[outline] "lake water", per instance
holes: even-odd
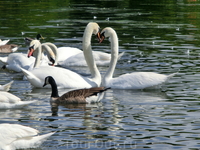
[[[17,51],[26,53],[27,49],[23,40],[24,37],[35,37],[37,33],[41,33],[46,39],[41,42],[51,42],[55,44],[59,47],[64,46],[69,46],[81,48],[82,37],[86,24],[91,21],[95,21],[103,28],[108,26],[114,28],[118,34],[120,47],[120,52],[126,52],[124,56],[118,61],[115,76],[125,73],[140,71],[158,72],[164,74],[178,73],[175,77],[171,78],[160,90],[146,90],[142,91],[126,90],[108,90],[100,103],[88,105],[75,105],[59,106],[59,108],[57,116],[52,115],[49,99],[51,93],[49,89],[36,89],[32,88],[29,82],[23,79],[23,74],[0,69],[0,84],[5,84],[11,80],[15,80],[10,92],[24,100],[38,100],[37,103],[30,105],[23,109],[5,110],[0,110],[0,123],[16,123],[29,126],[38,129],[42,134],[54,131],[57,132],[47,140],[39,149],[43,150],[68,149],[76,150],[81,149],[154,149],[200,149],[200,108],[200,63],[199,56],[200,50],[199,46],[200,36],[200,2],[196,0],[179,0],[175,1],[167,0],[150,0],[145,0],[141,1],[137,0],[121,0],[95,1],[62,0],[38,1],[22,0],[18,1],[0,1],[0,39],[10,39],[10,43],[22,45],[22,47]],[[106,52],[110,53],[110,49],[108,39],[100,45],[94,37],[92,41],[93,50]],[[77,68],[73,67],[72,69],[81,73],[89,73],[86,67]],[[99,69],[103,75],[107,68],[101,66]],[[60,95],[65,92],[72,89],[63,89],[59,91]],[[6,54],[0,54],[0,56],[6,56]]]

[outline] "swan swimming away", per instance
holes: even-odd
[[[17,108],[21,108],[25,106],[36,102],[36,100],[30,101],[20,101],[22,100],[18,97],[8,92],[4,91],[0,91],[0,109],[10,109]]]
[[[0,85],[0,91],[9,91],[11,86],[11,84],[15,81],[10,81],[9,83],[2,85]]]
[[[118,54],[118,38],[116,33],[115,30],[109,27],[102,29],[101,34],[99,38],[100,42],[101,43],[106,37],[110,38],[111,48],[111,59],[109,67],[107,71],[102,79],[102,83],[101,86],[106,87],[110,87],[113,89],[142,89],[154,87],[154,88],[159,85],[160,85],[165,82],[170,78],[174,76],[176,73],[171,74],[169,75],[165,75],[152,72],[136,72],[124,74],[118,77],[113,78],[113,74],[116,66]]]
[[[99,33],[99,27],[97,23],[96,23],[90,22],[92,23],[88,23],[84,32],[83,39],[83,50],[85,58],[91,73],[91,78],[82,76],[70,70],[58,67],[46,66],[41,66],[32,70],[28,71],[22,68],[22,71],[27,78],[28,80],[34,87],[41,88],[43,87],[44,80],[46,76],[51,76],[56,80],[58,88],[69,88],[73,89],[84,88],[98,87],[101,83],[101,76],[99,71],[93,58],[91,47],[91,40],[92,34],[96,34],[95,35]],[[51,88],[49,84],[48,86],[44,86],[47,88]]]
[[[56,132],[54,132],[41,135],[38,135],[39,131],[33,128],[26,126],[18,124],[13,124],[4,123],[0,124],[0,150],[12,150],[19,149],[36,148],[38,147],[48,138]]]

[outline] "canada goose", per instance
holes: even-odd
[[[37,40],[44,39],[44,36],[43,38],[41,34],[37,34],[36,38],[34,39],[29,37],[25,37],[24,40],[26,45],[29,46],[31,41],[33,40]]]
[[[15,81],[10,81],[9,83],[2,85],[0,85],[0,91],[9,91],[11,86],[11,84]]]
[[[15,124],[4,123],[0,124],[0,149],[3,150],[11,150],[20,149],[35,148],[39,147],[45,140],[55,133],[56,132],[53,132],[41,135],[38,135],[39,131],[33,128],[26,126],[21,125],[19,124]]]
[[[7,44],[5,45],[1,45],[0,48],[0,53],[11,53],[17,51],[18,48],[22,46],[20,45],[11,44]]]
[[[68,92],[59,97],[58,92],[57,86],[56,82],[52,76],[47,76],[45,79],[45,81],[43,87],[47,85],[48,84],[50,84],[52,89],[51,98],[52,101],[56,101],[58,103],[87,103],[98,102],[99,100],[97,96],[98,93],[101,93],[111,88],[97,87],[95,87],[87,89],[79,89],[71,91]],[[96,96],[96,99],[87,99],[93,96]]]

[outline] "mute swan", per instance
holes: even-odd
[[[11,53],[17,51],[20,46],[21,48],[21,45],[9,44],[8,46],[7,44],[5,45],[0,46],[0,53]]]
[[[9,91],[11,86],[11,84],[15,81],[10,81],[9,83],[2,85],[0,85],[0,91]]]
[[[79,49],[71,47],[59,47],[61,48],[57,48],[57,50],[53,49],[55,50],[52,51],[60,56],[57,56],[58,65],[63,66],[61,67],[78,66],[87,66],[87,64],[84,57],[83,51],[82,51]],[[95,61],[98,66],[104,66],[109,64],[111,57],[111,55],[110,54],[98,51],[93,51],[92,53]],[[120,54],[119,55],[118,59],[120,59],[124,52]],[[37,49],[33,50],[35,51],[39,50]]]
[[[33,128],[26,126],[25,126],[18,124],[13,124],[4,123],[0,124],[0,149],[3,150],[11,150],[20,149],[35,148],[39,147],[45,140],[55,133],[55,132],[45,134],[41,135],[38,135],[39,131]]]
[[[96,87],[100,86],[101,81],[101,77],[100,73],[97,68],[97,67],[93,58],[91,47],[91,38],[92,34],[97,34],[99,31],[99,27],[97,23],[88,23],[84,32],[83,39],[83,47],[84,55],[91,73],[92,77],[90,78],[82,76],[74,72],[67,69],[57,67],[47,66],[41,66],[30,71],[28,71],[22,68],[22,71],[29,81],[33,86],[38,88],[42,88],[45,77],[50,76],[52,76],[56,81],[59,89],[60,88],[70,88],[74,89],[81,88],[87,88]],[[51,88],[49,85],[45,87],[47,88]]]
[[[51,60],[55,59],[55,57],[54,53],[51,52],[50,45],[45,45],[41,51],[34,52],[34,57],[29,56],[29,58],[28,59],[27,54],[19,53],[14,53],[10,54],[6,57],[0,57],[0,61],[3,63],[4,63],[3,69],[6,69],[17,72],[21,72],[21,68],[23,68],[29,70],[33,69],[34,67],[38,67],[40,64],[41,66],[44,65],[44,66],[48,65],[49,61],[49,59],[43,54],[45,50],[46,50],[49,55],[47,56],[53,59]],[[35,40],[31,42],[35,43],[34,42],[34,41],[38,41],[39,42],[38,40]],[[52,45],[51,49],[53,47]],[[36,60],[35,58],[36,56]]]
[[[18,97],[8,92],[2,91],[0,91],[0,109],[7,109],[16,108],[20,108],[32,103],[36,102],[36,100],[32,101],[20,101],[22,100]]]
[[[79,89],[71,91],[68,92],[59,97],[58,92],[57,86],[56,82],[53,77],[49,76],[45,78],[45,81],[43,87],[49,84],[51,85],[52,91],[51,96],[51,100],[59,104],[60,103],[74,103],[78,104],[81,103],[85,103],[98,102],[99,100],[97,95],[99,94],[97,93],[101,93],[105,91],[110,88],[99,87],[95,87],[87,89]],[[92,97],[93,96],[97,97],[95,98],[97,99],[88,99]]]
[[[25,37],[24,40],[26,45],[29,46],[31,41],[33,40],[37,40],[44,39],[44,36],[43,38],[41,34],[37,34],[36,38],[34,39],[33,39],[29,37]]]
[[[45,56],[42,56],[42,55],[44,52],[44,50],[47,51],[47,55],[48,59],[52,62],[52,65],[57,65],[57,60],[58,56],[56,48],[57,50],[57,48],[54,44],[50,43],[42,43],[42,44],[38,41],[40,40],[32,40],[30,44],[30,45],[28,53],[28,57],[32,56],[32,55],[36,57],[35,64],[34,62],[34,67],[39,67],[41,62],[41,58]],[[55,51],[56,53],[54,54],[53,52]]]
[[[2,41],[0,38],[0,46],[7,44],[10,40],[6,40]]]
[[[109,67],[102,80],[102,85],[100,86],[110,87],[113,89],[141,89],[150,88],[155,86],[160,85],[165,82],[170,78],[176,74],[177,73],[175,73],[168,75],[164,75],[152,72],[137,72],[124,74],[118,77],[113,78],[113,74],[116,66],[118,54],[118,38],[116,32],[112,28],[108,27],[101,31],[100,42],[100,43],[105,39],[103,38],[108,37],[110,38],[111,46],[111,59]]]

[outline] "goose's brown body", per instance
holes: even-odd
[[[79,89],[71,91],[70,91],[66,93],[61,96],[58,95],[58,92],[57,85],[53,77],[49,76],[45,78],[45,81],[43,86],[47,86],[45,85],[50,84],[52,88],[52,91],[51,98],[54,102],[59,103],[78,103],[76,104],[84,103],[88,103],[86,99],[87,98],[93,96],[97,96],[97,94],[105,91],[110,88],[99,87],[95,87],[86,89]]]

